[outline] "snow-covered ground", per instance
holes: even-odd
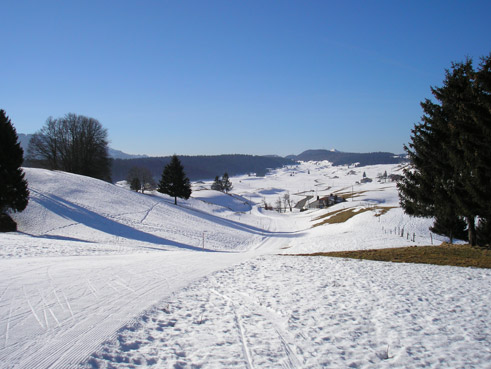
[[[86,368],[131,368],[135,367],[178,368],[447,368],[489,367],[491,362],[489,297],[491,292],[489,273],[482,270],[411,264],[397,264],[312,257],[270,256],[254,259],[216,273],[194,283],[142,314],[139,318],[122,328],[99,348],[86,363]]]
[[[358,368],[401,367],[464,367],[487,368],[491,358],[490,271],[479,269],[415,265],[276,255],[324,251],[438,244],[445,239],[428,233],[431,220],[408,218],[399,207],[395,183],[376,180],[381,173],[401,174],[401,168],[389,164],[362,168],[332,167],[328,162],[311,162],[277,170],[263,178],[244,176],[231,178],[234,187],[229,195],[209,190],[210,182],[193,184],[193,197],[174,206],[173,199],[156,192],[142,195],[114,185],[73,174],[26,168],[31,196],[27,210],[14,216],[20,232],[0,235],[0,363],[7,368],[103,368],[138,367],[173,368],[354,367]],[[294,205],[309,196],[309,202],[330,194],[347,195],[349,200],[329,208],[281,213],[262,209],[265,202],[273,206],[288,193]],[[342,223],[320,224],[344,211],[354,216]],[[364,172],[374,182],[360,184]]]

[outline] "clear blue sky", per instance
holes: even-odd
[[[0,36],[0,107],[7,112],[19,133],[33,133],[41,128],[48,116],[59,117],[71,112],[97,118],[108,131],[111,147],[130,153],[144,153],[149,155],[242,153],[247,154],[297,154],[308,148],[333,148],[353,152],[386,151],[401,153],[413,126],[421,117],[420,101],[431,96],[430,86],[440,85],[452,61],[463,61],[467,55],[476,61],[491,52],[491,1],[210,1],[27,1],[2,1]]]

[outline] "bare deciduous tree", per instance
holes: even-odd
[[[138,167],[136,166],[129,169],[127,180],[132,186],[132,190],[144,192],[145,190],[149,191],[156,188],[156,183],[149,169],[145,167]],[[135,181],[136,178],[139,182]],[[138,189],[136,188],[138,183]]]
[[[96,119],[70,113],[61,118],[48,118],[44,126],[34,134],[29,144],[28,153],[28,159],[37,161],[44,167],[55,170],[61,170],[106,180],[110,180],[110,161],[107,150],[107,131]]]
[[[290,196],[290,194],[288,192],[284,194],[283,199],[285,211],[288,207],[291,213],[292,211],[292,204]]]

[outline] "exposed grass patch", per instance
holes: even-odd
[[[376,217],[378,217],[385,214],[390,210],[398,207],[396,206],[376,206],[375,208],[380,211],[375,214]]]
[[[314,221],[325,219],[325,220],[312,226],[315,227],[326,224],[333,224],[342,223],[348,220],[354,216],[362,213],[368,211],[377,211],[375,216],[380,216],[386,213],[390,210],[397,207],[393,206],[389,206],[385,207],[381,206],[372,206],[374,207],[362,208],[357,208],[339,209],[335,211],[324,214],[318,217],[313,220]]]
[[[326,224],[334,224],[341,223],[345,222],[356,215],[360,214],[364,212],[372,210],[371,208],[352,208],[348,209],[344,209],[329,214],[327,215],[332,215],[327,219],[323,221],[314,225],[313,227],[315,227]]]
[[[347,201],[349,199],[353,199],[359,197],[368,191],[363,190],[365,191],[349,192],[338,192],[343,190],[340,190],[333,193],[334,194],[342,198]]]
[[[491,250],[467,245],[444,244],[440,246],[428,246],[381,249],[320,253],[310,254],[302,254],[298,256],[320,256],[335,257],[394,262],[415,263],[468,267],[491,268]]]
[[[341,212],[346,211],[346,209],[342,208],[344,209],[340,209],[330,212],[326,213],[313,219],[313,221],[321,220]]]
[[[353,199],[359,197],[364,194],[368,192],[380,192],[390,188],[392,187],[388,186],[387,187],[377,188],[379,189],[364,190],[352,192],[349,188],[343,188],[333,192],[333,194],[334,194],[346,200],[353,198]]]

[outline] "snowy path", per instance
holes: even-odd
[[[1,279],[0,284],[0,329],[2,340],[0,344],[0,363],[7,363],[7,368],[61,368],[74,367],[120,327],[130,321],[135,315],[198,278],[217,270],[241,262],[251,256],[243,253],[173,252],[153,252],[143,254],[106,256],[42,258],[0,260]]]

